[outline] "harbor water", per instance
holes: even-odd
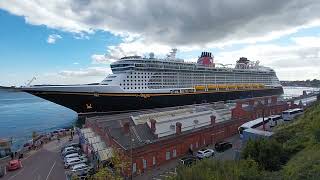
[[[0,90],[0,138],[6,138],[10,139],[12,138],[14,146],[13,149],[20,148],[23,143],[30,139],[33,131],[40,133],[50,132],[57,129],[67,127],[73,126],[77,122],[78,118],[77,114],[71,110],[61,106],[31,95],[26,93],[13,91]],[[317,89],[305,87],[284,87],[284,97],[286,98],[301,95],[304,90],[311,91]]]

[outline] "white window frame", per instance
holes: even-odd
[[[136,173],[136,172],[137,168],[136,170],[137,166],[136,163],[133,163],[132,166],[132,173]]]
[[[156,159],[154,155],[153,158],[153,166],[156,165]]]
[[[146,169],[147,167],[147,160],[146,159],[142,159],[143,167],[143,169]]]
[[[166,151],[166,160],[170,160],[171,156],[171,155],[170,151]]]

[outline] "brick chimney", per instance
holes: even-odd
[[[128,122],[124,122],[123,126],[123,130],[125,134],[128,134],[130,130],[130,123]]]
[[[182,124],[180,122],[176,122],[176,133],[177,135],[181,134],[181,130]]]
[[[234,108],[240,109],[238,108],[242,108],[242,101],[237,101],[236,103],[236,107]]]
[[[214,115],[210,116],[211,120],[211,125],[214,126],[216,122],[216,117],[217,116]]]
[[[150,128],[153,133],[155,133],[156,129],[156,120],[154,119],[150,119],[150,124],[151,124]]]
[[[255,103],[255,99],[251,99],[247,102],[249,102],[249,106],[254,106]]]
[[[276,104],[277,102],[277,96],[272,96],[271,98],[271,102],[272,104]]]

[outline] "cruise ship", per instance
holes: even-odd
[[[282,94],[283,90],[274,70],[268,67],[261,66],[258,61],[254,62],[242,57],[232,66],[219,64],[214,62],[214,58],[210,52],[202,52],[196,63],[186,62],[182,59],[176,57],[177,50],[173,49],[165,58],[155,58],[154,54],[150,53],[149,57],[133,56],[124,57],[111,64],[112,74],[109,74],[101,83],[84,85],[54,85],[22,87],[18,89],[71,109],[75,111],[79,114],[102,113],[114,113],[162,107],[177,106],[199,103],[206,103],[238,99]]]

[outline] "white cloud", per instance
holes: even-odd
[[[290,80],[301,79],[299,80],[307,79],[320,78],[320,71],[318,67],[320,67],[320,55],[319,57],[320,49],[320,37],[316,36],[311,36],[309,37],[298,37],[292,38],[294,43],[286,46],[282,46],[274,44],[270,44],[252,45],[233,51],[224,51],[216,55],[216,61],[220,63],[229,64],[234,63],[238,58],[243,56],[248,58],[252,60],[259,60],[262,65],[269,66],[275,69],[278,75],[281,80]]]
[[[51,44],[55,44],[58,39],[62,39],[62,36],[61,36],[57,34],[52,34],[50,35],[49,35],[47,39],[47,43]]]
[[[102,67],[88,67],[90,68],[75,70],[68,70],[60,71],[58,74],[58,75],[66,77],[82,77],[95,76],[102,77],[100,76],[105,76],[111,72],[110,68]]]
[[[95,64],[109,64],[115,61],[115,59],[109,59],[106,55],[94,54],[91,56],[92,63]]]
[[[95,54],[91,56],[91,58],[94,64],[109,64],[117,60],[122,57],[126,56],[139,55],[144,55],[149,56],[147,55],[151,52],[155,52],[157,56],[158,55],[164,55],[168,53],[172,47],[158,43],[148,43],[144,41],[142,40],[144,39],[137,39],[133,40],[129,40],[120,44],[116,46],[109,46],[107,50],[106,54],[102,55]]]
[[[255,0],[237,1],[230,0],[218,1],[203,0],[199,1],[187,0],[182,3],[169,0],[157,1],[144,0],[136,1],[118,0],[120,1],[90,0],[51,0],[45,1],[31,0],[27,1],[13,0],[1,0],[0,7],[16,15],[23,16],[27,23],[38,25],[45,25],[48,27],[76,33],[92,33],[96,30],[103,30],[108,31],[125,38],[126,43],[132,41],[136,36],[143,37],[146,43],[157,42],[167,45],[174,46],[188,46],[192,45],[206,47],[206,45],[219,44],[229,42],[240,42],[244,40],[248,42],[265,41],[279,37],[289,33],[295,32],[302,28],[313,26],[319,26],[319,17],[320,1],[308,0],[279,0],[259,1]]]

